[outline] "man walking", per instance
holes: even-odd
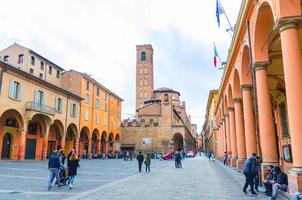
[[[250,185],[252,195],[253,194],[257,194],[254,190],[254,178],[256,174],[256,163],[257,165],[256,155],[254,152],[251,157],[247,160],[245,162],[243,167],[243,171],[246,178],[245,185],[244,183],[243,192],[246,193],[247,193],[246,188],[247,190],[248,185]]]
[[[52,186],[53,185],[51,185],[55,176],[56,179],[56,185],[57,183],[59,188],[60,184],[59,174],[60,164],[60,160],[58,156],[55,154],[58,152],[52,152],[50,157],[49,160],[48,164],[48,168],[50,172],[49,178],[48,181],[48,190],[50,190]]]
[[[147,155],[149,154],[146,154],[144,160],[144,161],[146,168],[146,174],[149,170],[150,173],[150,168],[151,160],[149,156]]]
[[[144,155],[143,157],[142,152],[139,152],[139,156],[138,154],[136,158],[137,159],[139,168],[139,172],[141,172],[142,166],[142,164],[144,160]]]

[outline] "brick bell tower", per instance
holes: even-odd
[[[145,44],[143,45],[137,45],[136,48],[136,110],[142,107],[144,103],[144,101],[149,99],[153,97],[154,86],[153,71],[153,49],[151,44]]]

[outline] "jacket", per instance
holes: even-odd
[[[140,164],[141,163],[142,163],[144,159],[143,155],[137,155],[137,158],[136,158]]]
[[[68,172],[69,176],[77,175],[77,169],[79,166],[79,160],[69,160],[68,165]]]
[[[51,168],[55,168],[59,169],[60,167],[60,161],[59,157],[54,154],[51,154],[50,158],[49,159],[48,166],[49,170]]]
[[[249,158],[249,159],[245,161],[242,171],[246,173],[256,175],[257,173],[257,161],[255,157],[253,157]]]
[[[279,184],[284,185],[288,185],[288,181],[287,174],[285,174],[285,173],[281,171],[277,176],[276,182]]]
[[[151,164],[151,160],[149,156],[148,155],[144,161],[145,165],[150,165]]]

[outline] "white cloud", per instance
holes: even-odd
[[[125,99],[123,106],[125,113],[134,113],[135,85],[135,44],[152,43],[156,40],[150,33],[159,33],[160,39],[173,49],[173,45],[178,46],[173,30],[178,32],[184,41],[189,41],[207,49],[208,52],[199,52],[207,55],[209,62],[205,63],[200,63],[201,71],[198,75],[203,74],[204,68],[210,68],[213,48],[212,43],[215,41],[224,59],[231,37],[223,30],[228,27],[225,18],[221,16],[222,28],[218,30],[215,13],[216,0],[126,0],[113,0],[109,1],[101,0],[53,0],[45,1],[31,0],[23,1],[12,0],[1,2],[0,23],[1,27],[0,40],[0,48],[8,47],[16,39],[20,40],[20,43],[38,52],[66,69],[72,68],[90,73],[104,85],[118,94]],[[173,77],[178,76],[173,67],[181,58],[171,58],[172,54],[162,47],[160,42],[154,46],[156,64],[155,71],[157,71],[156,84],[164,84],[172,88],[176,86],[183,89],[181,85],[185,85],[185,80],[173,81]],[[197,95],[193,92],[183,90],[182,99],[188,101],[187,106],[193,117],[193,121],[199,125],[199,131],[203,122],[204,110],[208,94],[207,92]],[[211,70],[213,77],[204,78],[208,82],[202,83],[203,77],[191,77],[201,82],[200,92],[212,89],[213,85],[218,86],[220,80],[218,71]],[[221,0],[232,22],[235,23],[241,0]],[[170,71],[171,73],[161,75],[161,71]]]

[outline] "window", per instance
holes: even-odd
[[[141,54],[141,61],[145,61],[146,59],[146,54],[147,53],[143,52]]]
[[[100,100],[98,99],[96,99],[95,106],[96,108],[100,108]]]
[[[107,112],[107,103],[104,103],[104,111]]]
[[[49,66],[48,72],[51,76],[52,72],[52,68],[53,67]]]
[[[9,97],[16,100],[21,100],[22,96],[22,87],[20,83],[15,81],[10,80],[12,81],[10,81],[9,90]]]
[[[169,102],[169,96],[170,95],[166,94],[164,96],[164,102]]]
[[[40,62],[40,69],[43,70],[44,70],[44,62]]]
[[[35,104],[42,105],[44,105],[45,99],[44,92],[40,90],[35,90],[35,96],[34,100]]]
[[[96,89],[96,94],[99,98],[100,94],[100,88],[98,86]]]
[[[75,103],[72,103],[71,106],[70,110],[70,114],[72,117],[76,117],[77,111],[77,107]]]
[[[145,99],[147,96],[147,92],[145,90],[144,95]]]
[[[103,124],[106,125],[107,123],[107,119],[105,115],[103,119]]]
[[[147,68],[145,68],[145,74],[147,74]]]
[[[146,87],[147,83],[147,79],[144,80],[144,84]]]
[[[35,57],[33,56],[31,56],[31,62],[30,60],[31,65],[35,65]]]
[[[119,106],[120,105],[120,101],[118,99],[117,101],[117,105]]]
[[[43,74],[41,72],[39,75],[40,80],[41,79],[43,79]]]
[[[288,122],[287,118],[286,107],[285,102],[283,102],[279,104],[280,115],[281,123],[282,133],[282,137],[289,137],[288,126]]]
[[[85,112],[85,121],[88,121],[89,119],[89,111],[87,109]]]
[[[108,93],[106,91],[104,100],[107,101],[108,97]]]
[[[96,124],[100,123],[99,122],[99,118],[98,114],[96,114],[95,119]]]
[[[88,105],[89,103],[89,95],[90,94],[86,93],[85,97],[85,101]]]
[[[86,84],[86,90],[89,91],[89,87],[90,87],[89,81],[87,81]]]
[[[34,72],[34,71],[31,67],[30,69],[30,74],[33,74]]]
[[[56,112],[61,113],[62,113],[63,107],[63,102],[61,98],[56,98],[56,102],[54,103],[56,103],[55,108],[56,108]]]
[[[140,94],[140,98],[144,97],[143,96],[143,92],[141,90]]]
[[[22,54],[21,53],[18,57],[18,64],[23,64],[24,60],[24,55]]]
[[[56,77],[57,78],[59,79],[60,77],[60,72],[61,71],[57,70]]]
[[[140,74],[143,74],[143,68],[140,69]]]
[[[7,55],[5,56],[4,57],[4,61],[7,62],[9,61],[9,56]]]

